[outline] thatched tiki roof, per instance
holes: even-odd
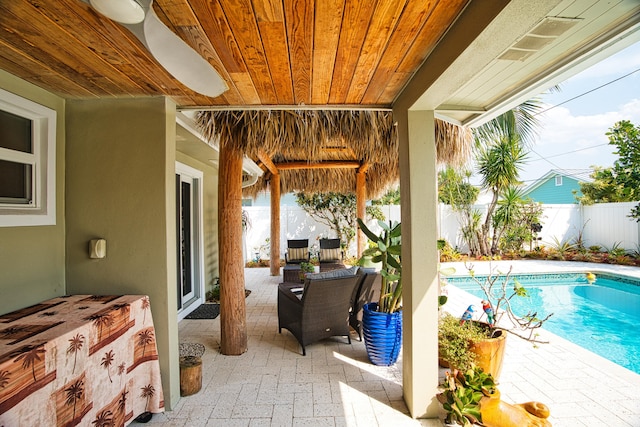
[[[198,113],[197,122],[205,137],[211,142],[219,138],[220,144],[239,150],[259,164],[266,172],[254,186],[244,189],[245,196],[253,197],[268,188],[270,177],[266,163],[272,162],[278,168],[282,193],[297,191],[354,193],[356,188],[356,170],[366,170],[366,185],[367,199],[378,197],[389,187],[396,184],[399,179],[398,156],[398,138],[392,115],[390,111],[286,110],[249,110],[243,111],[206,111]],[[438,163],[460,163],[466,160],[471,147],[471,135],[470,130],[436,119],[436,143]]]

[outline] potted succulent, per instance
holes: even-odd
[[[496,392],[495,382],[491,374],[485,373],[480,367],[473,366],[465,371],[455,369],[451,372],[446,372],[444,381],[441,385],[443,391],[436,396],[442,407],[445,413],[444,421],[445,425],[452,425],[471,426],[477,423],[482,423],[481,404],[481,400],[485,397],[492,397]]]
[[[537,313],[531,313],[521,316],[515,314],[510,303],[513,298],[528,296],[527,290],[516,280],[511,278],[511,267],[506,274],[500,274],[491,269],[487,277],[481,279],[476,276],[472,265],[467,267],[470,275],[484,293],[480,318],[483,322],[472,320],[473,313],[480,311],[471,304],[460,319],[449,316],[441,317],[439,327],[439,352],[441,360],[456,368],[468,369],[471,363],[477,364],[486,372],[490,373],[497,380],[500,374],[506,341],[506,333],[510,333],[535,344],[546,343],[538,337],[537,331],[552,314],[542,319],[537,318]]]
[[[401,224],[397,223],[378,221],[381,231],[378,236],[368,228],[360,218],[357,219],[360,228],[373,244],[363,252],[363,257],[371,257],[371,262],[380,263],[381,287],[379,301],[366,304],[363,308],[363,334],[368,356],[371,362],[376,365],[388,366],[394,364],[397,360],[402,343],[402,309],[401,254]]]

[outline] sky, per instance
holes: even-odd
[[[618,157],[612,153],[616,148],[608,144],[606,133],[619,120],[628,120],[640,127],[640,43],[637,43],[598,63],[560,84],[560,92],[542,96],[542,100],[547,106],[548,110],[540,115],[541,130],[520,176],[526,186],[553,169],[589,169],[594,166],[610,167]],[[599,89],[593,90],[603,85],[607,85]]]

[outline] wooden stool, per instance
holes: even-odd
[[[202,382],[202,361],[200,357],[194,356],[184,356],[180,358],[180,396],[188,396],[196,393],[201,390]]]

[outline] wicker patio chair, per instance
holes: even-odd
[[[345,268],[343,261],[344,255],[341,246],[341,239],[320,239],[319,243],[320,245],[319,255],[318,253],[320,272],[328,271]]]
[[[287,251],[285,254],[285,260],[286,264],[299,264],[303,262],[310,262],[309,243],[309,239],[291,239],[287,241]]]
[[[353,298],[352,307],[349,316],[349,324],[357,333],[360,341],[362,341],[362,328],[363,306],[368,303],[378,301],[380,295],[381,275],[371,268],[369,272],[364,272],[363,280],[360,281],[359,286],[355,288]]]
[[[334,336],[346,336],[350,345],[349,311],[355,287],[364,276],[360,274],[351,274],[346,276],[329,278],[305,279],[304,290],[300,295],[291,285],[280,284],[278,290],[278,311],[279,333],[281,333],[283,328],[289,330],[294,336],[302,347],[302,354],[306,355],[306,346],[319,340]]]

